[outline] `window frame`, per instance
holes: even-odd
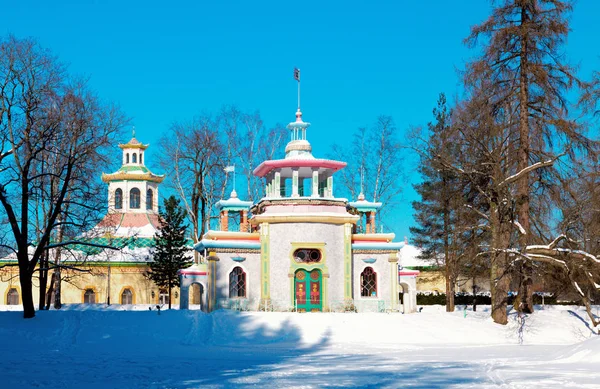
[[[94,304],[98,303],[96,301],[97,294],[96,291],[92,288],[87,288],[84,290],[83,297],[83,304]],[[90,302],[90,296],[93,297],[93,302]],[[88,301],[86,303],[86,299],[87,297]],[[91,291],[91,294],[87,294],[90,293]]]
[[[141,191],[137,188],[132,188],[130,191],[130,201],[129,208],[132,209],[141,209]],[[136,200],[138,201],[136,203],[135,199]],[[136,198],[137,195],[137,200]]]
[[[8,289],[6,297],[6,305],[19,305],[20,298],[20,294],[17,288],[13,287],[12,287]],[[16,302],[11,302],[11,300],[15,298],[16,296]]]
[[[247,274],[245,270],[240,266],[235,266],[229,273],[229,298],[247,298]]]
[[[146,192],[146,210],[152,210],[153,208],[153,201],[154,191],[151,189],[153,188],[148,188]]]
[[[115,209],[119,209],[119,210],[123,209],[123,192],[121,188],[117,188],[115,191],[115,196],[114,205]]]
[[[366,266],[360,274],[360,285],[361,297],[378,297],[377,272],[370,266]],[[365,289],[368,292],[365,295]],[[372,294],[373,290],[375,293],[375,295]],[[370,272],[370,274],[366,274],[364,273]],[[369,279],[364,278],[369,276]]]

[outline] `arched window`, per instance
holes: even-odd
[[[141,197],[140,190],[137,188],[132,188],[130,192],[130,208],[133,209],[139,209],[140,207],[140,195]]]
[[[152,210],[153,208],[153,193],[152,189],[148,189],[146,195],[146,209],[148,210]]]
[[[132,163],[137,163],[137,155],[138,154],[134,153],[132,155]]]
[[[143,156],[141,152],[140,151],[139,159],[139,163],[142,164],[143,164]]]
[[[7,305],[19,305],[19,294],[16,288],[10,288],[7,294]]]
[[[84,301],[82,301],[86,304],[95,304],[96,302],[96,295],[94,290],[92,289],[86,289],[84,295]]]
[[[376,274],[371,267],[366,267],[362,273],[360,277],[361,287],[361,297],[377,297],[377,285]]]
[[[131,290],[132,289],[126,288],[128,289],[124,289],[121,295],[121,304],[133,304],[133,294]]]
[[[127,153],[126,156],[126,164],[130,163],[129,162],[129,153]]]
[[[231,272],[229,276],[229,298],[235,298],[246,297],[246,274],[241,267],[235,267]]]
[[[123,193],[122,189],[118,188],[115,192],[115,209],[122,209],[123,205]]]

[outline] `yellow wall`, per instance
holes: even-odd
[[[144,266],[134,266],[120,267],[112,266],[110,270],[110,298],[111,304],[121,304],[121,292],[126,288],[130,288],[133,293],[133,304],[159,304],[159,288],[151,281],[144,277],[144,272],[148,269]],[[70,270],[62,270],[63,279],[68,278],[62,282],[62,292],[61,301],[65,304],[83,303],[84,290],[91,287],[96,293],[96,303],[106,304],[108,295],[108,269],[105,265],[86,268],[90,273],[79,272]],[[16,287],[21,298],[20,287],[18,277],[18,268],[14,267],[0,268],[0,304],[6,304],[6,295],[11,287]],[[37,307],[39,299],[39,280],[34,277],[34,301]],[[179,288],[173,288],[172,293],[172,304],[179,305]],[[154,298],[151,297],[154,290]],[[177,298],[174,297],[177,291]]]

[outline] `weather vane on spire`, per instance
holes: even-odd
[[[132,137],[135,138],[135,126],[132,126]]]
[[[296,68],[294,68],[294,78],[298,83],[298,111],[300,111],[300,69]]]

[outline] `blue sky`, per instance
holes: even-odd
[[[487,0],[367,1],[128,1],[98,0],[58,1],[0,0],[0,34],[12,33],[19,37],[33,36],[69,65],[69,72],[89,76],[91,85],[103,99],[118,102],[135,126],[138,139],[154,145],[173,121],[188,119],[201,112],[216,112],[223,104],[235,104],[247,111],[259,110],[267,126],[293,121],[296,104],[296,85],[291,73],[294,67],[302,69],[302,108],[305,120],[313,123],[307,134],[316,156],[325,156],[332,142],[343,142],[357,127],[371,125],[380,114],[393,116],[402,139],[410,126],[424,125],[431,120],[431,111],[440,92],[445,92],[450,100],[462,92],[457,72],[474,53],[462,44],[472,25],[484,21],[491,7]],[[597,24],[600,4],[597,0],[579,0],[575,7],[567,50],[571,63],[579,64],[584,78],[594,69],[600,70],[600,35]],[[390,226],[400,239],[409,234],[408,227],[413,224],[411,202],[417,197],[408,182]],[[416,182],[415,161],[409,157],[405,163],[410,182]],[[150,148],[147,161],[150,168],[156,148]]]

